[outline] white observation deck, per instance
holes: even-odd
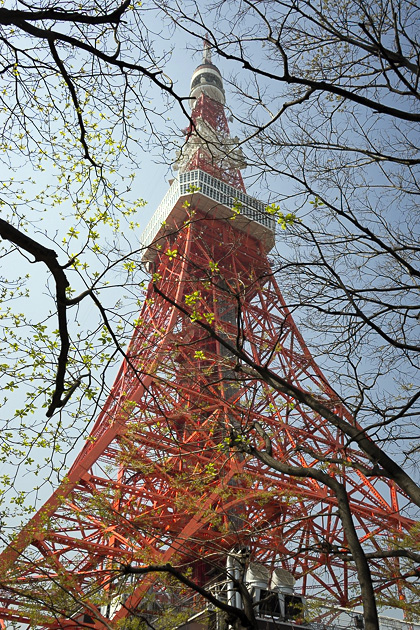
[[[267,213],[265,204],[258,200],[201,170],[198,169],[181,173],[178,178],[174,180],[165,196],[146,227],[141,237],[141,242],[145,250],[142,258],[143,262],[151,262],[155,259],[158,241],[162,239],[173,229],[180,226],[187,216],[187,211],[184,206],[185,200],[191,204],[191,208],[199,210],[210,218],[229,219],[234,217],[234,227],[240,231],[248,233],[260,241],[264,250],[268,252],[273,248],[275,240],[276,222],[275,218]]]

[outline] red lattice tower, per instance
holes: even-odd
[[[248,548],[251,559],[292,572],[306,595],[324,596],[330,604],[351,605],[358,601],[355,568],[346,558],[348,549],[337,510],[337,498],[331,490],[313,479],[287,476],[230,447],[237,436],[265,449],[254,429],[256,422],[271,438],[273,456],[279,461],[311,469],[320,458],[363,464],[358,471],[346,464],[324,463],[324,470],[345,484],[358,536],[368,551],[386,548],[389,540],[409,530],[412,523],[398,512],[399,494],[392,482],[367,477],[361,470],[371,465],[367,458],[325,419],[267,383],[235,355],[235,351],[283,377],[296,388],[307,390],[348,422],[354,422],[315,363],[294,322],[271,270],[267,255],[274,243],[275,223],[262,204],[245,193],[238,169],[242,158],[228,134],[222,81],[206,50],[203,64],[194,72],[191,93],[196,98],[188,142],[177,163],[180,172],[145,231],[145,259],[153,276],[126,358],[90,436],[63,483],[2,554],[1,618],[46,628],[81,627],[110,628],[134,611],[146,614],[158,589],[154,573],[127,578],[120,569],[128,564],[137,569],[171,562],[184,571],[190,568],[197,583],[204,584],[226,565],[226,555],[231,549]],[[383,590],[393,583],[395,560],[383,559],[371,569],[383,577],[386,566],[391,578],[380,583]],[[221,134],[218,161],[215,142]],[[207,134],[200,137],[199,123]]]

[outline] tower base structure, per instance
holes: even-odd
[[[153,276],[127,354],[108,398],[85,445],[61,486],[1,555],[0,615],[4,620],[49,629],[77,627],[116,628],[126,619],[145,617],[177,593],[181,574],[202,588],[229,572],[225,558],[246,549],[246,560],[263,564],[270,572],[282,568],[294,575],[305,598],[327,598],[332,605],[353,606],[360,598],[356,571],[339,515],[338,498],[330,488],[309,476],[317,466],[345,487],[356,530],[366,552],[386,549],[409,530],[412,524],[398,509],[399,493],[392,482],[367,477],[372,462],[332,424],[266,378],[267,369],[283,378],[287,383],[318,398],[324,406],[353,424],[352,418],[312,358],[285,303],[267,257],[267,247],[261,233],[273,227],[268,216],[246,202],[211,197],[229,189],[223,181],[209,192],[197,186],[176,194],[165,224],[155,224],[153,242],[144,254]],[[369,564],[382,592],[395,588],[396,559],[382,559]],[[257,458],[251,449],[267,453],[278,462],[309,471],[307,476],[282,473]]]

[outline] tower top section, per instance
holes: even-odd
[[[210,45],[208,40],[204,40],[203,55],[202,63],[196,68],[192,75],[190,91],[190,106],[192,110],[189,127],[185,130],[186,136],[184,145],[178,152],[173,168],[181,173],[199,169],[245,193],[245,187],[240,171],[247,166],[237,137],[231,137],[225,110],[225,94],[222,77],[218,68],[212,63]]]
[[[275,218],[266,212],[265,204],[247,194],[240,171],[247,165],[237,137],[231,137],[225,110],[225,95],[221,73],[212,62],[210,44],[205,39],[202,63],[196,68],[192,76],[190,95],[191,114],[189,127],[185,131],[185,141],[172,168],[179,173],[160,205],[154,214],[141,238],[144,249],[143,261],[153,264],[159,250],[165,243],[168,236],[181,228],[192,212],[197,216],[207,220],[228,221],[235,231],[248,234],[261,244],[261,249],[267,252],[274,246],[275,234]]]
[[[225,106],[225,92],[223,86],[223,80],[220,72],[216,66],[212,63],[211,56],[211,50],[208,41],[204,39],[203,56],[202,63],[196,68],[192,76],[190,87],[190,106],[193,110],[197,99],[201,94],[205,94],[213,100]]]

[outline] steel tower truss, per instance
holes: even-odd
[[[328,474],[345,484],[357,532],[367,551],[379,550],[409,529],[412,523],[398,512],[401,497],[392,482],[367,477],[361,470],[372,466],[362,452],[322,417],[266,383],[260,376],[234,355],[237,348],[259,366],[267,366],[299,389],[309,391],[337,414],[353,422],[311,356],[286,305],[266,255],[273,223],[244,192],[234,162],[205,167],[192,152],[182,173],[200,176],[202,185],[182,191],[172,201],[165,227],[156,227],[155,236],[145,255],[153,275],[125,360],[87,442],[69,472],[66,479],[2,555],[1,617],[41,628],[81,627],[110,628],[134,611],[147,611],[155,588],[156,576],[146,572],[149,565],[176,565],[203,585],[214,568],[223,567],[229,549],[248,548],[252,559],[291,570],[305,594],[327,596],[330,602],[348,606],[357,601],[357,578],[337,511],[337,499],[331,490],[311,478],[297,478],[274,471],[246,453],[246,442],[266,448],[254,427],[262,427],[271,440],[273,458],[310,470],[323,459]],[[381,576],[380,588],[388,588],[398,567],[392,558],[371,564],[373,575]],[[206,93],[195,105],[216,136],[220,123],[227,128],[226,119],[214,124],[214,108],[224,115],[223,106],[206,107]],[[231,184],[243,201],[233,212],[224,199],[232,193]],[[127,567],[145,568],[145,574],[127,578]]]

